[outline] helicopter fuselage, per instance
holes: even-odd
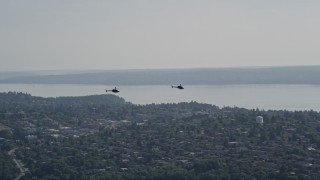
[[[172,88],[176,88],[181,90],[185,88],[180,84],[181,85],[176,86],[172,86]]]
[[[116,88],[115,88],[111,90],[106,90],[106,92],[110,91],[114,93],[119,93],[120,91]]]

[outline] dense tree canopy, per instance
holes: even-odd
[[[18,176],[19,172],[13,160],[15,158],[24,165],[25,175],[21,178],[28,179],[33,178],[48,179],[186,179],[319,179],[320,166],[318,165],[320,142],[320,113],[313,111],[269,111],[231,107],[220,108],[216,106],[194,102],[187,103],[138,105],[127,103],[122,99],[111,95],[105,95],[82,97],[48,98],[35,97],[21,93],[0,93],[0,145],[1,150],[0,159],[0,174],[2,179],[13,179]],[[263,125],[256,123],[256,116],[263,116]],[[16,149],[13,155],[8,155],[8,150]]]

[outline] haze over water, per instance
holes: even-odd
[[[168,103],[174,103],[195,101],[198,102],[216,105],[220,107],[227,106],[234,106],[252,109],[253,108],[277,110],[283,109],[290,110],[313,110],[320,111],[320,85],[200,85],[186,85],[184,90],[172,89],[169,84],[168,86],[158,85],[160,86],[118,86],[118,88],[121,92],[115,95],[123,98],[127,101],[135,104]],[[105,89],[110,89],[114,86],[94,85],[84,85],[62,84],[57,85],[41,84],[0,84],[0,92],[6,92],[11,91],[28,93],[34,96],[48,97],[69,96],[80,96],[101,94],[105,94]]]

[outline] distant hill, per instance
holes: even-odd
[[[66,97],[46,98],[33,96],[29,94],[18,92],[9,92],[5,93],[0,93],[0,104],[4,105],[5,104],[10,104],[21,105],[23,104],[27,106],[42,105],[42,106],[47,105],[59,104],[62,103],[66,105],[90,105],[94,104],[99,105],[101,104],[113,106],[121,106],[126,104],[125,100],[124,99],[114,95],[109,94],[97,95],[84,96],[72,97]]]
[[[11,78],[22,77],[30,77],[35,75],[34,73],[26,72],[0,72],[0,80],[3,80]]]
[[[115,85],[159,85],[176,84],[180,83],[188,85],[199,85],[230,84],[320,84],[320,66],[298,66],[294,67],[270,67],[248,68],[219,68],[185,69],[167,69],[145,70],[127,70],[105,71],[101,71],[86,73],[62,74],[54,75],[18,76],[6,78],[0,78],[0,83],[52,84],[92,84]]]

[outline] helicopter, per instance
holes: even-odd
[[[181,90],[185,88],[180,84],[181,85],[176,86],[172,86],[172,88],[176,88]]]
[[[110,92],[116,93],[121,92],[115,87],[114,89],[110,90],[106,90],[106,92],[112,91]]]

